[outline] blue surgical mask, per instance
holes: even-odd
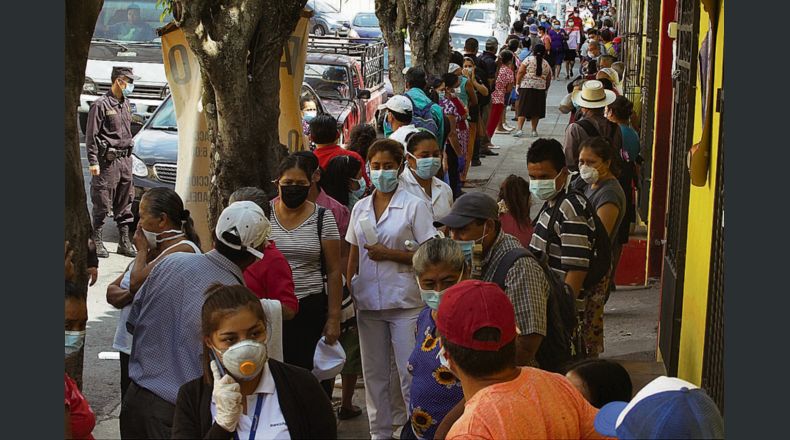
[[[317,116],[317,111],[315,110],[306,110],[303,115],[303,119],[308,122],[309,122]]]
[[[383,126],[383,130],[384,136],[385,138],[389,138],[393,131],[391,124],[390,124],[387,116],[384,117]]]
[[[545,179],[541,180],[531,179],[529,182],[530,193],[540,200],[545,201],[552,199],[559,191],[556,187],[556,179]]]
[[[366,182],[363,176],[360,178],[355,181],[358,183],[359,187],[357,190],[353,190],[352,189],[351,194],[355,196],[357,199],[362,198],[366,190]]]
[[[416,160],[416,168],[414,170],[418,177],[425,180],[430,179],[435,176],[441,167],[441,159],[432,157],[428,158],[417,158],[409,152],[408,154]]]
[[[384,193],[390,193],[396,189],[398,182],[398,170],[371,170],[371,180],[376,189]]]
[[[130,83],[127,83],[126,87],[122,90],[122,94],[126,97],[127,97],[133,92],[134,88],[134,84]]]
[[[423,289],[420,285],[419,279],[417,279],[418,288],[419,288],[421,297],[428,307],[435,311],[438,310],[441,298],[446,290],[446,289],[440,291]],[[463,275],[463,270],[459,275],[458,280],[452,284],[456,284],[460,282]]]
[[[445,97],[445,93],[443,91],[439,91],[437,92],[439,99],[439,100],[443,100]]]
[[[83,346],[86,332],[84,331],[65,331],[65,355],[69,355],[79,351]]]

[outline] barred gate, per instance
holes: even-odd
[[[720,96],[717,100],[717,111],[721,114],[717,160],[717,168],[715,188],[714,213],[711,260],[711,271],[709,285],[706,330],[704,348],[702,378],[702,386],[716,403],[723,415],[724,411],[724,361],[723,357],[724,343],[723,323],[724,315],[723,303],[724,289],[723,283],[724,261],[724,217],[723,140],[723,100]]]
[[[639,202],[639,214],[642,219],[648,219],[650,186],[652,179],[652,158],[656,103],[659,42],[661,22],[661,1],[647,1],[646,37],[645,44],[644,75],[641,87],[641,105],[642,103],[640,136],[641,142],[641,154],[644,160],[644,164],[642,168],[642,189]]]
[[[621,15],[620,32],[622,37],[621,60],[625,65],[624,78],[621,79],[624,87],[624,96],[635,103],[641,93],[641,60],[643,32],[643,28],[642,12],[644,8],[644,0],[631,0],[623,3],[621,10],[617,13]]]
[[[674,97],[670,153],[669,188],[666,224],[666,243],[663,268],[659,347],[669,376],[677,376],[682,307],[688,220],[689,189],[690,179],[687,164],[687,155],[693,141],[694,113],[697,63],[698,27],[699,5],[698,0],[678,0],[677,9],[678,33],[675,43],[676,47],[675,69],[672,74]]]

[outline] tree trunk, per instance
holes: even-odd
[[[391,83],[395,94],[403,94],[405,87],[405,83],[402,71],[405,66],[405,56],[404,45],[406,29],[407,25],[405,12],[403,6],[403,0],[376,0],[375,5],[375,11],[378,18],[384,39],[387,45],[388,51],[389,79]]]
[[[76,276],[75,280],[81,294],[87,297],[87,282],[86,261],[88,240],[91,230],[82,169],[77,121],[77,110],[82,89],[90,42],[99,13],[103,4],[103,0],[92,0],[72,1],[68,0],[64,3],[66,7],[65,22],[65,125],[64,135],[65,161],[65,237],[74,251],[73,259]],[[84,344],[83,349],[65,359],[65,369],[81,389],[84,351]]]
[[[209,135],[212,142],[211,168],[212,180],[209,195],[209,224],[212,228],[232,192],[241,186],[255,186],[270,192],[273,188],[272,181],[275,167],[287,153],[287,148],[280,143],[278,133],[279,107],[279,69],[283,45],[295,27],[306,0],[174,0],[176,23],[184,32],[191,49],[195,53],[200,64],[204,90],[203,104],[207,117]]]
[[[412,65],[423,67],[427,75],[440,76],[448,71],[450,49],[449,30],[450,24],[460,5],[460,0],[402,0],[407,19],[410,46],[412,55]]]
[[[508,42],[506,40],[510,30],[509,0],[496,0],[496,21],[494,27],[494,35],[497,39],[500,47],[506,47]]]

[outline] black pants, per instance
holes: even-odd
[[[107,214],[112,210],[115,222],[118,226],[127,225],[133,223],[132,202],[134,195],[132,168],[132,157],[118,158],[109,163],[100,162],[100,175],[91,177],[90,194],[93,206],[92,210],[93,226],[96,230],[103,226]]]
[[[322,293],[308,296],[299,300],[299,310],[296,316],[291,320],[283,321],[282,334],[284,359],[286,363],[298,366],[312,371],[316,345],[321,337],[327,320],[328,298],[326,294]],[[331,401],[334,383],[333,379],[320,382]]]
[[[120,416],[120,433],[122,439],[169,439],[171,435],[175,406],[147,389],[140,387],[135,383],[131,381],[123,401]]]
[[[120,382],[122,401],[125,396],[127,390],[131,381],[129,377],[129,365],[130,355],[120,352],[120,369],[121,371]]]
[[[459,168],[459,159],[452,146],[448,143],[445,148],[447,156],[448,171],[448,176],[449,184],[452,190],[454,199],[460,197],[461,187]],[[467,167],[471,165],[468,161],[466,164]]]

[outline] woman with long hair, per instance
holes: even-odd
[[[608,139],[603,137],[586,138],[580,145],[579,162],[579,179],[571,183],[583,192],[592,205],[606,230],[613,247],[616,242],[618,229],[625,215],[626,197],[617,178],[621,169],[621,158]],[[584,317],[582,321],[582,337],[589,357],[597,357],[604,349],[604,321],[603,316],[604,306],[609,290],[609,282],[612,273],[590,290],[584,298]]]
[[[356,203],[367,194],[367,189],[366,182],[362,176],[363,164],[353,156],[338,156],[329,161],[326,168],[322,173],[321,179],[318,183],[320,187],[331,197],[351,210]]]
[[[166,256],[176,252],[201,253],[200,240],[194,228],[194,223],[181,198],[174,190],[163,187],[148,189],[142,196],[139,207],[139,220],[134,239],[137,255],[124,272],[108,285],[106,292],[107,302],[120,310],[113,346],[120,353],[121,393],[123,397],[130,382],[128,369],[132,345],[132,336],[125,327],[134,297],[154,267]]]
[[[530,195],[528,182],[518,175],[511,174],[501,184],[498,200],[499,210],[500,211],[499,218],[503,231],[517,238],[524,248],[528,248],[533,232],[532,222],[530,216]]]
[[[514,56],[512,52],[508,50],[503,50],[499,55],[497,62],[497,66],[495,86],[491,100],[492,107],[487,125],[487,135],[491,137],[497,132],[509,133],[503,126],[503,116],[505,112],[506,98],[512,90],[515,82],[514,70]]]
[[[292,319],[283,323],[283,349],[285,362],[311,370],[316,345],[323,335],[330,346],[337,342],[340,332],[340,313],[342,294],[340,237],[335,218],[331,210],[323,208],[307,199],[312,183],[317,179],[317,161],[293,153],[281,161],[277,173],[277,183],[279,198],[271,202],[271,238],[290,264],[294,280],[295,292],[299,302],[297,315]],[[324,380],[323,385],[327,394],[331,395],[333,383]]]
[[[519,86],[519,106],[517,114],[518,120],[517,132],[513,133],[515,137],[524,137],[523,128],[525,120],[529,119],[531,123],[531,137],[538,137],[537,128],[539,120],[545,117],[546,107],[547,91],[551,84],[552,74],[550,65],[544,58],[546,54],[546,47],[539,44],[534,49],[532,54],[522,63],[516,76],[516,82]]]

